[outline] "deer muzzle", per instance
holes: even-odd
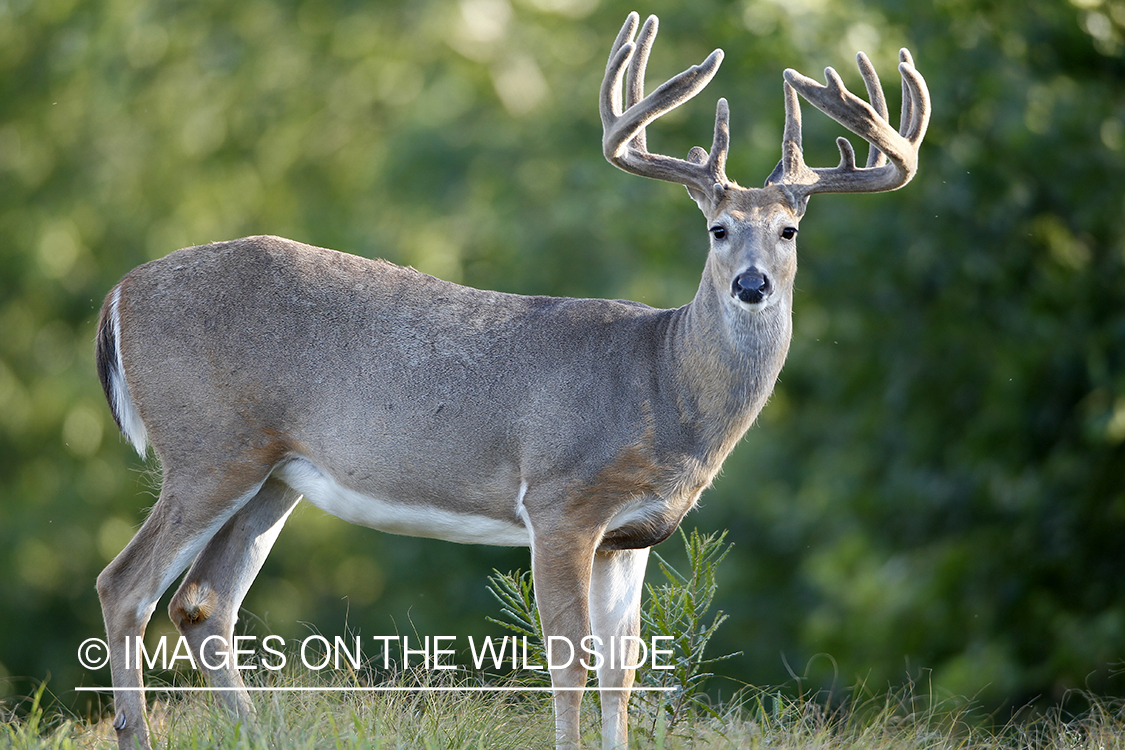
[[[771,285],[768,277],[762,272],[756,269],[750,269],[739,274],[732,282],[732,295],[736,297],[741,301],[748,304],[758,304],[764,301],[771,290]]]

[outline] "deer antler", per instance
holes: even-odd
[[[888,122],[887,106],[877,74],[864,53],[857,54],[857,64],[871,100],[869,104],[847,90],[835,70],[829,67],[825,70],[826,86],[791,69],[784,71],[786,119],[783,141],[783,158],[768,182],[791,186],[800,197],[822,192],[877,192],[897,189],[908,183],[917,170],[918,150],[927,128],[930,114],[930,100],[925,80],[915,69],[909,51],[901,49],[899,69],[902,78],[903,100],[900,127],[897,132]],[[798,93],[820,110],[870,143],[867,165],[862,168],[856,166],[854,149],[846,138],[837,138],[842,161],[835,168],[808,168],[803,159],[801,144],[801,118]]]
[[[723,50],[716,49],[703,62],[671,78],[646,97],[644,93],[644,74],[651,48],[656,35],[658,22],[655,16],[648,17],[634,43],[639,17],[635,11],[628,16],[612,47],[600,93],[600,110],[603,127],[603,152],[608,161],[623,170],[634,174],[677,183],[713,196],[716,184],[724,189],[729,183],[724,173],[729,143],[729,111],[725,98],[718,101],[714,134],[710,154],[699,147],[693,147],[686,160],[651,153],[647,150],[645,128],[649,123],[692,98],[707,85],[716,72],[723,58]],[[623,73],[625,77],[625,107],[621,103]]]

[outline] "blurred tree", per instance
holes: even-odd
[[[936,106],[919,184],[892,196],[816,200],[804,225],[794,347],[773,403],[740,459],[729,464],[719,514],[746,543],[743,579],[727,585],[743,590],[743,621],[764,620],[744,640],[780,644],[799,673],[807,662],[811,685],[896,684],[927,669],[938,688],[979,698],[989,706],[1062,699],[1068,689],[1123,693],[1119,672],[1125,628],[1125,562],[1116,543],[1125,529],[1125,243],[1122,121],[1125,103],[1121,34],[1125,5],[1117,3],[946,3],[927,8],[867,3],[867,23],[893,46],[911,45],[930,84]],[[778,652],[766,652],[746,672],[767,673]],[[741,503],[730,485],[752,486]]]
[[[731,529],[732,552],[716,605],[732,615],[713,647],[746,654],[724,666],[739,681],[784,683],[787,663],[812,686],[894,685],[929,669],[938,687],[999,705],[1080,688],[1125,695],[1115,671],[1125,637],[1125,561],[1115,544],[1125,531],[1125,183],[1125,4],[1120,0],[939,0],[928,7],[881,0],[706,0],[688,5],[659,0],[639,10],[662,17],[651,77],[661,80],[721,45],[729,56],[707,95],[652,128],[654,149],[677,154],[710,136],[713,98],[731,99],[733,144],[729,174],[758,185],[780,156],[780,70],[834,66],[855,85],[854,50],[865,49],[882,72],[894,107],[896,49],[910,46],[933,92],[935,113],[916,182],[889,196],[817,196],[803,225],[795,342],[775,398],[689,524]],[[626,297],[661,306],[683,305],[694,292],[706,246],[705,227],[682,189],[625,176],[602,161],[596,95],[611,39],[631,6],[612,0],[442,0],[408,3],[15,0],[0,5],[0,562],[0,679],[17,695],[50,673],[54,691],[109,679],[79,670],[74,650],[82,639],[102,633],[93,579],[126,541],[152,499],[153,468],[129,454],[106,410],[92,363],[93,324],[103,295],[127,269],[179,246],[268,232],[410,265],[451,280],[514,292]],[[392,537],[352,527],[306,507],[295,514],[246,603],[252,628],[296,637],[311,623],[320,631],[479,633],[495,609],[485,587],[487,571],[526,566],[526,553]],[[807,110],[805,141],[811,164],[834,163],[835,124]],[[171,631],[162,614],[152,630]]]

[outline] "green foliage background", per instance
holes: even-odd
[[[908,45],[933,92],[934,115],[917,179],[902,192],[875,196],[816,196],[802,227],[793,349],[773,400],[688,524],[731,531],[718,605],[732,616],[713,641],[715,653],[744,652],[719,668],[740,681],[769,686],[801,676],[804,686],[893,686],[915,678],[995,706],[1060,700],[1071,687],[1124,695],[1125,603],[1125,4],[1122,0],[696,0],[654,0],[636,10],[662,18],[649,79],[661,80],[723,46],[727,61],[703,96],[650,128],[653,149],[678,154],[709,138],[715,97],[731,99],[733,142],[728,174],[759,185],[780,155],[782,69],[836,67],[856,89],[853,53],[864,48],[881,71],[896,112],[896,49]],[[0,3],[0,571],[0,690],[23,695],[42,677],[66,701],[74,684],[109,684],[108,670],[87,674],[76,664],[79,641],[102,633],[94,576],[122,547],[152,501],[152,473],[116,434],[93,369],[93,325],[103,295],[129,268],[181,246],[265,232],[410,265],[453,281],[514,292],[633,298],[658,306],[684,305],[694,292],[706,248],[705,226],[681,188],[627,176],[602,161],[596,95],[609,45],[631,5],[612,0],[432,0],[392,2],[161,0],[5,0]],[[527,566],[526,552],[398,538],[352,527],[306,507],[295,514],[246,603],[248,627],[295,637],[309,631],[465,635],[488,631],[487,572]],[[809,163],[835,164],[835,125],[805,107]],[[149,632],[172,632],[160,611]]]

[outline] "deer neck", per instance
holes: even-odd
[[[749,428],[771,394],[789,349],[792,327],[792,290],[781,291],[777,302],[761,310],[749,311],[730,304],[723,297],[727,292],[716,288],[707,269],[693,302],[675,311],[668,335],[682,422],[697,425],[711,454],[721,461]]]

